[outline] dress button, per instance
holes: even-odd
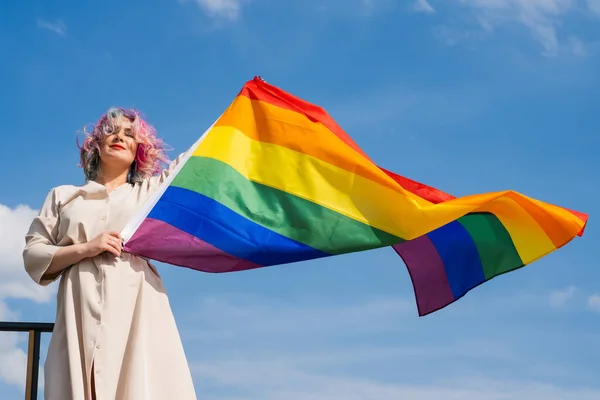
[[[99,374],[100,372],[100,370],[96,370],[96,374]]]
[[[97,347],[95,348],[100,349],[100,346],[98,345],[95,346]]]
[[[100,321],[98,320],[96,320],[96,325],[100,325]]]
[[[102,216],[101,219],[102,220],[104,221],[106,218],[105,216]]]

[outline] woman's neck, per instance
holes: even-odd
[[[101,184],[106,187],[107,191],[110,192],[120,186],[125,184],[129,180],[127,180],[129,172],[128,170],[122,171],[109,171],[101,170],[95,180],[97,183]]]

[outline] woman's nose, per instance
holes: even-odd
[[[113,141],[118,141],[116,140],[123,142],[125,138],[124,132],[120,131],[116,133],[113,138]]]

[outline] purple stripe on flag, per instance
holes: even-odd
[[[130,253],[162,262],[206,272],[216,273],[238,271],[262,267],[260,265],[244,260],[226,253],[207,243],[160,220],[147,218],[142,223],[132,238],[125,244],[124,249]]]
[[[412,280],[419,314],[421,316],[431,313],[451,303],[455,300],[453,296],[442,260],[434,245],[428,236],[425,235],[418,238],[392,246],[401,257],[406,265]]]

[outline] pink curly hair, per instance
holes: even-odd
[[[87,132],[84,127],[83,132],[86,137],[82,145],[78,146],[80,150],[80,162],[79,166],[83,168],[86,181],[97,179],[100,162],[99,149],[104,137],[118,130],[121,120],[126,117],[131,123],[131,128],[135,139],[138,143],[137,153],[129,174],[128,181],[133,184],[141,181],[160,172],[164,163],[168,162],[164,147],[164,143],[156,137],[156,130],[146,121],[142,117],[141,113],[136,110],[112,107],[104,114],[94,127],[91,133]]]

